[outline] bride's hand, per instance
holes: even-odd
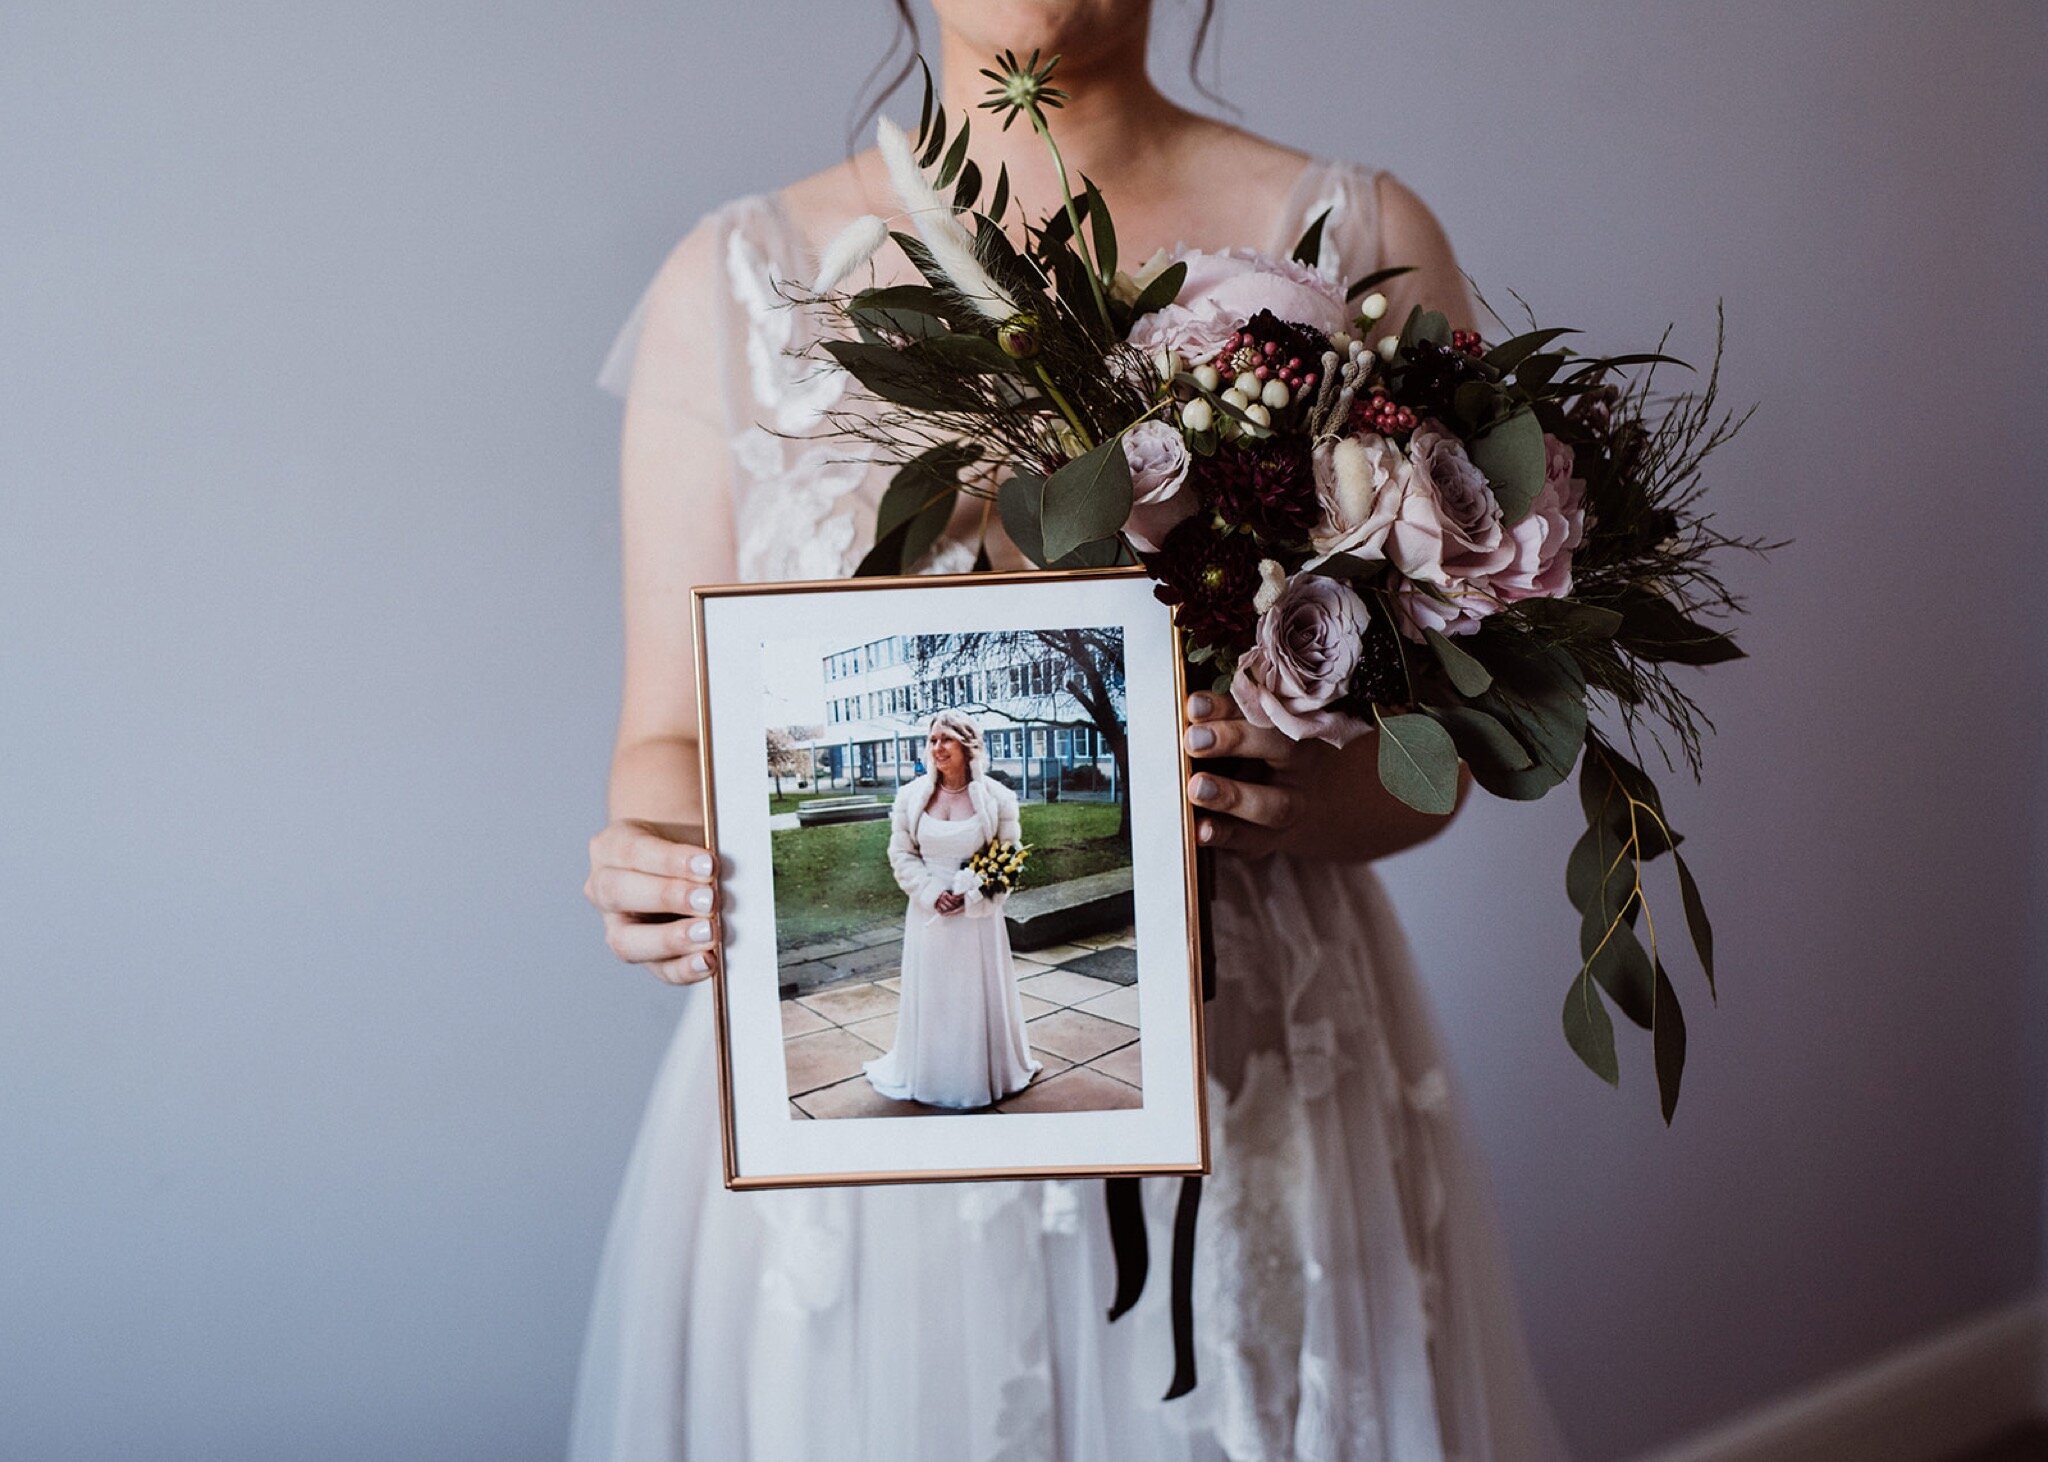
[[[1264,763],[1265,774],[1260,781],[1242,780],[1202,767],[1189,779],[1188,794],[1197,807],[1197,841],[1204,847],[1226,848],[1255,856],[1271,852],[1285,841],[1310,809],[1308,792],[1337,750],[1321,740],[1295,741],[1276,729],[1255,727],[1245,721],[1233,700],[1227,696],[1197,692],[1186,703],[1191,724],[1185,734],[1187,749],[1195,759],[1232,758]]]
[[[710,977],[717,956],[716,863],[708,849],[666,835],[675,825],[617,818],[589,841],[591,870],[584,889],[585,896],[603,914],[607,946],[623,961],[644,966],[671,984],[687,985]]]
[[[934,906],[937,912],[943,915],[948,915],[960,912],[965,907],[966,899],[961,895],[948,891],[938,895]]]

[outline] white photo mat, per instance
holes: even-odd
[[[821,1183],[1126,1172],[1206,1171],[1199,980],[1178,650],[1170,616],[1141,572],[964,576],[807,586],[761,585],[699,591],[697,602],[708,808],[723,869],[720,990],[728,1187]],[[897,634],[1115,626],[1123,631],[1143,1106],[1120,1110],[856,1117],[814,1122],[792,1118],[785,1074],[769,810],[764,790],[764,644],[815,634],[821,621],[844,627],[850,642]]]

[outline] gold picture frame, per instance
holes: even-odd
[[[742,1120],[798,1127],[787,1100],[771,1119],[761,1099],[742,1101],[736,1091],[737,1045],[760,1046],[759,1034],[738,1030],[733,959],[719,959],[712,978],[724,1183],[732,1190],[859,1184],[1205,1174],[1210,1168],[1196,827],[1185,789],[1193,768],[1185,743],[1187,686],[1184,645],[1167,607],[1157,601],[1142,569],[1112,568],[898,576],[697,586],[692,596],[705,843],[718,860],[723,885],[733,888],[725,834],[738,815],[747,818],[747,839],[766,850],[767,812],[760,811],[758,833],[742,801],[720,808],[720,762],[725,759],[728,781],[745,764],[727,742],[738,731],[750,732],[753,757],[760,758],[764,725],[735,721],[721,728],[720,694],[745,697],[745,667],[734,665],[729,690],[721,691],[722,655],[738,658],[748,647],[765,657],[768,642],[748,637],[723,645],[707,620],[741,613],[737,600],[771,607],[750,612],[767,619],[801,614],[812,597],[845,598],[850,610],[865,604],[901,605],[951,593],[955,611],[1013,600],[1044,600],[1051,617],[1037,628],[1078,627],[1083,621],[1061,617],[1060,601],[1092,601],[1120,605],[1126,666],[1126,762],[1132,771],[1124,793],[1137,828],[1140,753],[1158,754],[1161,726],[1170,726],[1173,739],[1173,832],[1146,840],[1148,862],[1178,862],[1172,891],[1145,884],[1134,830],[1132,862],[1139,1002],[1149,988],[1164,988],[1171,975],[1151,972],[1179,969],[1185,983],[1185,1026],[1179,1025],[1179,1003],[1169,996],[1144,1009],[1166,1011],[1163,1033],[1148,1028],[1140,1041],[1145,1105],[1117,1112],[1006,1113],[968,1110],[936,1120],[898,1116],[836,1117],[828,1126],[858,1138],[862,1152],[878,1152],[894,1143],[916,1147],[920,1134],[968,1123],[1002,1123],[1003,1129],[982,1129],[984,1139],[1028,1130],[1034,1159],[980,1164],[941,1159],[929,1164],[879,1161],[873,1166],[793,1170],[792,1160],[747,1162]],[[750,896],[721,907],[721,935],[728,950],[765,937],[771,961],[776,957],[772,869],[754,871]],[[1045,1121],[1098,1118],[1095,1130],[1135,1134],[1107,1144],[1117,1155],[1072,1161],[1044,1161],[1049,1144]],[[1156,929],[1169,899],[1185,935],[1166,946],[1185,953],[1184,965],[1166,964],[1143,934],[1148,908]],[[1120,1121],[1154,1107],[1151,1065],[1155,1051],[1182,1088],[1162,1085],[1150,1125]],[[1158,695],[1170,678],[1173,711],[1161,722],[1156,705],[1137,715],[1139,694]],[[1130,1152],[1148,1141],[1173,1158],[1131,1161]],[[1139,631],[1145,685],[1131,669],[1132,629]],[[765,810],[761,779],[746,794],[728,785],[728,797],[753,796]],[[962,1140],[926,1137],[923,1145],[958,1148]],[[1142,718],[1154,739],[1141,748],[1135,733]],[[1160,797],[1157,778],[1147,773],[1147,797]],[[786,1133],[754,1143],[780,1150]],[[873,597],[908,591],[916,601]],[[762,880],[766,880],[768,908],[760,908]],[[1156,834],[1156,806],[1145,814]],[[745,1002],[759,1014],[757,992]],[[1157,667],[1162,651],[1171,673]],[[880,1135],[871,1123],[894,1130]]]

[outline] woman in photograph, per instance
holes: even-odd
[[[962,711],[946,710],[933,717],[927,739],[928,772],[899,788],[892,810],[888,858],[897,881],[909,898],[904,930],[898,1022],[889,1052],[863,1065],[870,1084],[885,1097],[951,1108],[983,1108],[1025,1087],[1042,1065],[1031,1055],[1003,909],[1008,894],[983,895],[972,875],[961,877],[966,860],[995,837],[1011,843],[1022,839],[1015,792],[986,776],[986,754],[980,727]]]
[[[1104,1322],[1118,1273],[1100,1183],[899,1184],[737,1193],[723,1189],[712,1000],[692,998],[658,1077],[608,1236],[583,1359],[572,1439],[573,1462],[757,1462],[834,1457],[881,1462],[1268,1462],[1552,1460],[1563,1452],[1530,1365],[1485,1182],[1424,988],[1372,861],[1434,837],[1449,819],[1416,813],[1382,791],[1370,734],[1341,751],[1249,726],[1226,696],[1194,695],[1187,708],[1199,837],[1218,852],[1212,916],[1217,989],[1206,1013],[1212,1170],[1203,1194],[1193,1285],[1198,1385],[1166,1402],[1176,1348],[1164,1273],[1114,1325]],[[696,583],[848,577],[868,549],[888,467],[825,435],[834,413],[860,406],[843,373],[819,369],[815,314],[790,307],[777,285],[814,279],[822,250],[852,218],[899,209],[878,154],[869,149],[806,179],[719,206],[676,246],[621,336],[602,379],[625,396],[622,480],[626,665],[607,826],[592,840],[588,891],[618,956],[678,985],[706,980],[718,961],[721,872],[689,828],[702,826],[688,589]],[[1125,258],[1167,247],[1289,249],[1311,219],[1325,215],[1322,265],[1338,278],[1412,265],[1387,288],[1395,321],[1424,300],[1464,329],[1478,323],[1450,245],[1425,204],[1382,168],[1309,156],[1173,104],[1146,75],[1150,0],[937,0],[943,100],[954,117],[977,116],[987,58],[1005,48],[1061,56],[1059,134],[1069,168],[1112,198]],[[972,156],[1036,217],[1059,204],[1058,182],[1032,129],[975,125]],[[1027,566],[983,501],[963,494],[925,569]],[[1142,1185],[1152,1252],[1170,1252],[1178,1181]],[[938,913],[928,935],[968,941],[1001,923]],[[1202,761],[1222,755],[1263,764],[1243,779]],[[1370,49],[1370,23],[1358,14],[1352,36],[1317,39]],[[922,807],[917,835],[953,837]]]

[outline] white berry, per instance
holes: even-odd
[[[1206,399],[1194,398],[1182,405],[1180,413],[1182,424],[1189,432],[1207,432],[1214,424],[1214,411]]]
[[[1287,383],[1277,378],[1267,380],[1260,394],[1260,400],[1267,407],[1273,410],[1284,409],[1292,399]]]
[[[1204,364],[1195,368],[1192,374],[1197,385],[1207,392],[1216,392],[1220,384],[1220,375],[1213,365]]]
[[[1382,293],[1376,291],[1367,295],[1361,303],[1360,310],[1362,317],[1367,321],[1377,321],[1385,315],[1388,305],[1387,297]]]

